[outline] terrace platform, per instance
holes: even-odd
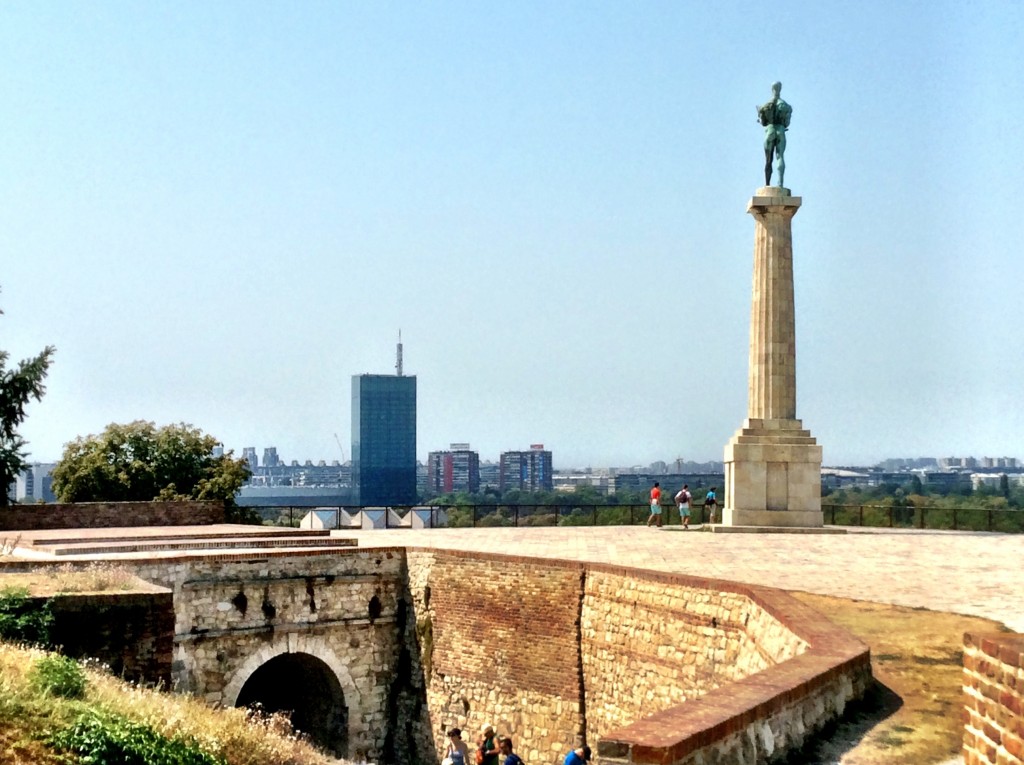
[[[126,557],[166,557],[178,554],[233,554],[319,550],[329,551],[355,546],[355,539],[331,535],[330,531],[223,524],[217,525],[166,527],[143,527],[47,530],[3,532],[9,543],[17,540],[17,557],[37,560],[58,557],[63,560],[90,558],[116,559]]]

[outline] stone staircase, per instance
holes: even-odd
[[[209,552],[216,553],[259,551],[329,550],[357,546],[356,539],[332,537],[329,530],[315,530],[265,527],[221,525],[217,526],[177,527],[142,527],[47,531],[36,532],[20,540],[19,547],[37,555],[60,557],[73,556],[100,556],[122,554],[161,554]]]

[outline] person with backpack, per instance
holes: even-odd
[[[478,742],[478,746],[476,754],[476,765],[498,765],[500,752],[497,741],[497,737],[492,725],[486,724],[481,727],[481,736]]]
[[[688,485],[684,484],[683,488],[676,494],[674,498],[677,504],[680,515],[681,523],[684,529],[688,529],[691,516],[691,509],[690,504],[692,497],[688,489]]]
[[[716,487],[712,486],[710,490],[706,494],[704,501],[704,508],[709,510],[709,523],[713,524],[716,520],[717,499],[716,498]]]

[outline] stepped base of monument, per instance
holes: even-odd
[[[753,534],[768,533],[799,534],[845,534],[849,532],[845,529],[835,527],[813,526],[789,526],[767,525],[730,525],[721,524],[711,526],[712,533],[749,533]]]

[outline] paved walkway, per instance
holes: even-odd
[[[530,528],[334,531],[335,535],[358,538],[360,546],[420,546],[603,562],[773,586],[784,589],[979,616],[999,621],[1015,631],[1024,632],[1024,534],[1012,535],[964,532],[853,530],[847,535],[773,534],[720,534],[639,527],[556,527]]]

